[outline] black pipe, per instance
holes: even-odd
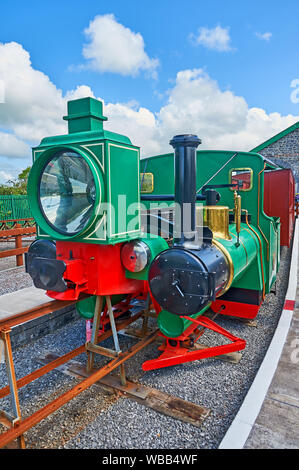
[[[139,198],[143,201],[174,201],[175,199],[175,195],[162,195],[154,194],[156,195],[148,194],[142,194]],[[204,201],[206,200],[206,196],[201,194],[197,194],[196,196],[196,200],[199,201]]]
[[[180,214],[175,210],[175,226],[176,236],[174,241],[174,245],[179,246],[186,246],[196,240],[196,217],[195,208],[197,196],[196,193],[196,149],[202,141],[196,135],[188,134],[174,136],[169,145],[173,146],[175,155],[175,201],[181,208]],[[187,215],[189,211],[189,218]]]

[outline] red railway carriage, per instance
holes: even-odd
[[[291,169],[278,169],[274,171],[266,171],[264,175],[264,210],[267,215],[279,217],[281,224],[281,229],[280,231],[281,235],[280,242],[281,246],[285,246],[289,247],[291,242],[294,227],[295,217],[295,182],[293,173]]]

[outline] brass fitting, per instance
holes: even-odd
[[[234,220],[236,227],[236,232],[239,234],[241,230],[241,196],[237,194],[236,190],[234,193]]]
[[[213,238],[220,238],[230,240],[231,238],[229,234],[229,208],[225,206],[220,206],[198,206],[196,209],[196,226],[204,225],[209,227],[213,234]]]

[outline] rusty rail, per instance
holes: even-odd
[[[120,353],[118,357],[114,359],[104,366],[96,371],[71,389],[58,397],[54,400],[36,412],[22,421],[18,423],[16,427],[14,427],[2,434],[0,438],[0,447],[4,446],[14,439],[22,435],[32,427],[57,410],[69,401],[84,391],[100,379],[107,375],[126,361],[142,349],[154,341],[157,336],[159,331],[157,330],[144,338],[124,353]]]
[[[117,357],[101,368],[92,373],[89,377],[83,380],[71,389],[23,420],[21,418],[21,413],[19,404],[18,391],[20,388],[28,384],[59,366],[67,362],[76,356],[86,351],[86,344],[81,346],[60,357],[55,359],[46,365],[21,378],[16,380],[10,342],[10,335],[11,327],[32,319],[39,317],[60,309],[69,305],[75,304],[78,301],[58,301],[54,300],[42,304],[37,307],[31,309],[11,316],[5,319],[0,320],[0,335],[5,344],[6,350],[6,362],[9,369],[8,374],[11,378],[10,385],[0,389],[0,398],[11,395],[12,403],[15,403],[15,419],[11,420],[11,425],[10,429],[0,435],[0,448],[17,438],[19,442],[19,447],[25,448],[24,433],[65,404],[115,369],[123,365],[123,363],[156,339],[159,330],[146,336],[127,351],[119,353]],[[141,311],[117,324],[116,327],[117,331],[125,328],[144,314],[143,309]],[[103,341],[112,335],[112,328],[98,336],[97,343]],[[1,417],[0,411],[0,421],[7,424],[7,416]],[[79,300],[90,296],[86,294],[81,296]]]
[[[52,361],[48,364],[17,380],[17,385],[18,389],[19,389],[37,379],[56,368],[64,364],[70,360],[86,351],[84,344],[56,359]],[[138,319],[142,314],[142,312],[139,312],[130,318],[125,320],[116,326],[118,331],[126,327],[130,324]],[[0,391],[0,399],[8,395],[10,391],[8,386],[1,388]],[[112,331],[109,330],[104,333],[100,337],[98,342],[102,342],[108,338],[112,335]]]

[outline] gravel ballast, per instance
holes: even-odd
[[[238,410],[255,376],[270,343],[282,310],[287,285],[291,250],[282,248],[281,264],[277,282],[277,295],[268,294],[257,318],[257,326],[249,326],[239,320],[218,315],[216,322],[233,334],[246,340],[247,344],[239,363],[233,364],[214,358],[147,372],[142,371],[141,366],[144,361],[158,356],[157,343],[153,343],[126,362],[127,375],[131,379],[210,409],[211,413],[200,428],[191,425],[161,414],[127,398],[118,398],[95,385],[87,390],[27,432],[25,436],[28,448],[103,449],[210,449],[217,448]],[[38,358],[48,352],[52,352],[61,355],[85,343],[85,322],[80,318],[50,334],[46,335],[33,343],[14,351],[17,378],[22,377],[38,367]],[[26,417],[79,381],[58,371],[53,371],[20,390],[22,416]],[[201,343],[211,346],[220,344],[219,336],[211,332],[206,332],[201,339]],[[119,334],[121,348],[125,350],[137,342],[133,338]],[[13,270],[2,274],[8,288],[17,280]],[[28,278],[24,271],[19,270],[18,288],[27,287]],[[1,363],[0,376],[0,387],[6,384],[5,366]],[[75,359],[85,364],[87,357],[83,354]],[[97,358],[96,362],[99,366],[105,363],[105,359]],[[9,410],[9,399],[4,399],[6,409]],[[102,344],[112,347],[112,339]],[[11,292],[15,289],[0,293]]]
[[[31,277],[25,273],[25,269],[24,266],[18,267],[16,265],[16,256],[9,256],[11,257],[1,258],[0,261],[0,296],[23,288],[32,286],[33,284]],[[0,242],[0,252],[2,251],[11,250],[15,248],[15,243],[11,241],[4,242]],[[26,247],[32,243],[33,239],[26,238],[22,240],[22,246]]]

